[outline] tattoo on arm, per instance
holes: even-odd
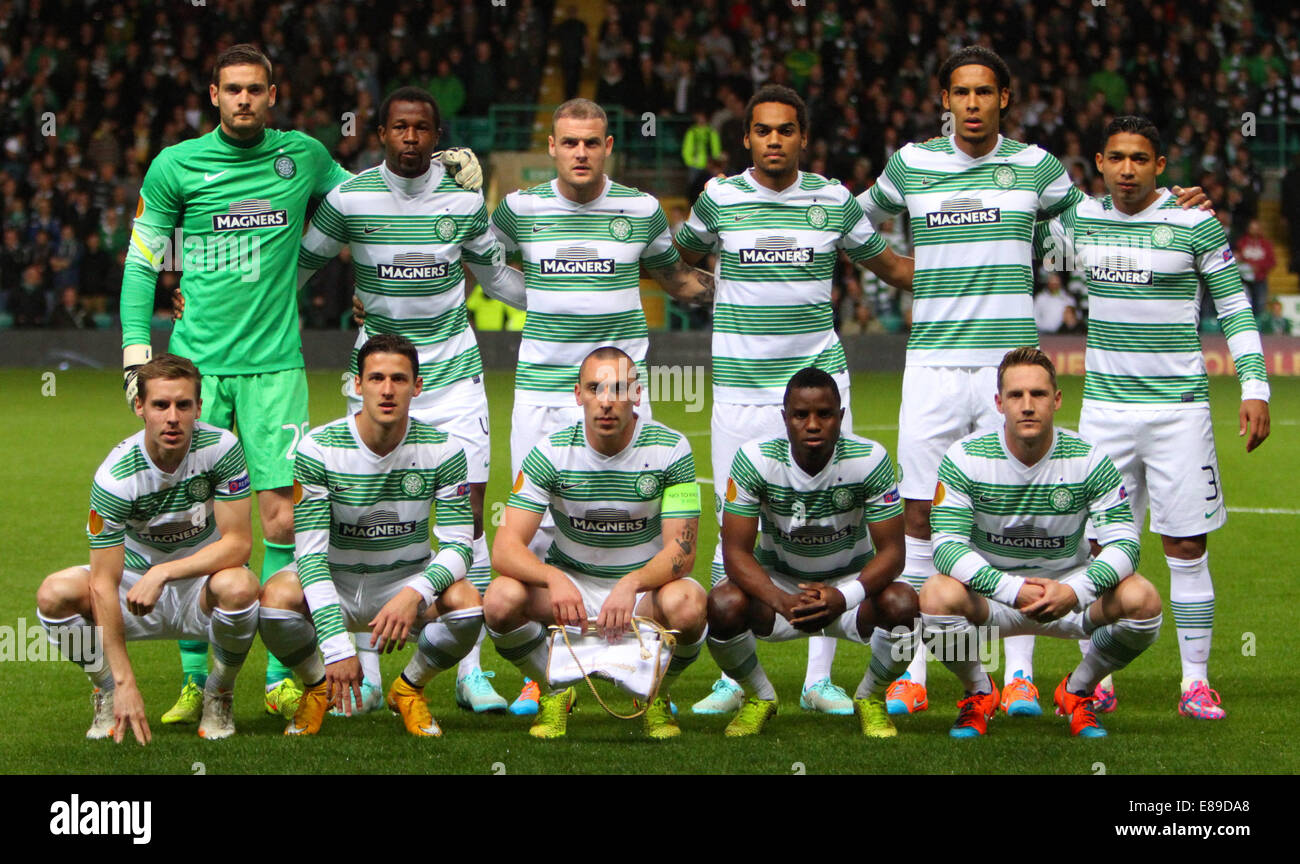
[[[696,306],[712,306],[716,293],[716,286],[712,274],[679,260],[670,266],[651,270],[650,274],[671,297]]]
[[[676,539],[680,551],[674,554],[672,561],[672,572],[675,577],[682,575],[684,571],[686,560],[691,554],[695,535],[695,530],[688,525],[683,531],[681,536]]]

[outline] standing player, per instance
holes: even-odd
[[[490,430],[482,362],[466,308],[463,262],[493,296],[505,296],[517,308],[524,307],[524,276],[504,263],[504,250],[488,228],[488,215],[481,193],[461,188],[432,157],[440,129],[440,113],[434,98],[420,88],[403,87],[390,94],[379,107],[378,134],[386,149],[385,161],[331,190],[313,217],[299,252],[299,283],[304,283],[346,245],[351,249],[356,279],[356,294],[366,313],[349,366],[353,377],[358,373],[357,351],[373,334],[394,333],[407,337],[418,347],[423,388],[412,402],[412,417],[457,436],[467,454],[474,523],[474,560],[469,572],[470,583],[482,593],[492,577],[483,525],[483,499],[489,472]],[[457,704],[478,711],[503,710],[508,706],[479,668],[481,635],[458,669],[456,693]],[[377,653],[358,644],[365,675],[362,710],[377,708],[382,696]],[[362,404],[353,387],[347,388],[349,414],[358,413]]]
[[[1012,100],[1009,69],[996,52],[972,45],[952,53],[939,70],[942,104],[956,126],[953,135],[903,147],[892,155],[877,183],[857,198],[866,213],[876,224],[908,210],[916,264],[912,329],[909,337],[899,419],[900,486],[904,501],[907,557],[903,575],[918,589],[933,571],[929,514],[939,460],[952,442],[978,429],[1000,424],[992,398],[996,391],[996,366],[1008,349],[1038,343],[1033,313],[1032,240],[1036,217],[1053,218],[1084,199],[1083,193],[1072,185],[1060,161],[1038,147],[1002,138],[998,128]],[[1041,714],[1032,677],[1032,636],[1005,643],[1007,668],[1014,671],[1004,693],[1004,707],[1012,714]],[[925,677],[926,652],[918,651],[906,675],[889,689],[890,713],[908,713],[926,708]],[[1180,202],[1188,207],[1205,199],[1197,188],[1180,191]]]
[[[879,739],[897,735],[884,702],[885,690],[911,659],[911,627],[919,612],[916,591],[900,578],[903,562],[903,521],[893,462],[880,444],[840,430],[843,417],[839,383],[828,372],[810,367],[797,372],[787,384],[782,413],[786,430],[780,438],[751,440],[738,449],[727,482],[722,541],[727,579],[712,587],[708,602],[709,649],[719,667],[753,693],[724,732],[729,737],[756,735],[777,711],[777,695],[757,658],[755,636],[766,641],[783,641],[814,633],[871,645],[871,661],[852,701],[863,734]],[[899,626],[903,636],[890,635]]]
[[[419,633],[414,656],[390,688],[386,701],[412,735],[431,738],[442,734],[423,697],[423,688],[437,673],[453,667],[472,648],[482,627],[482,602],[476,590],[464,578],[471,561],[472,522],[465,452],[456,438],[411,416],[409,408],[421,390],[417,348],[404,337],[385,333],[369,339],[358,352],[355,390],[363,399],[362,410],[311,431],[300,443],[295,458],[295,565],[271,577],[262,590],[261,634],[268,647],[287,661],[307,686],[286,735],[316,735],[331,703],[348,715],[362,702],[363,673],[349,633],[368,633],[370,644],[381,652],[403,647],[413,628]],[[430,512],[434,504],[438,554],[431,554],[429,539]]]
[[[648,707],[643,721],[648,738],[664,739],[681,735],[668,701],[671,684],[696,658],[705,640],[705,592],[690,576],[698,537],[699,495],[692,452],[685,436],[633,411],[641,396],[637,367],[630,354],[608,345],[592,351],[580,365],[580,376],[572,391],[583,413],[583,420],[544,439],[524,458],[494,542],[493,559],[498,573],[485,598],[485,621],[497,649],[543,689],[548,656],[545,623],[585,627],[594,616],[597,628],[611,637],[625,633],[633,615],[651,618],[681,634],[656,699]],[[539,714],[529,733],[542,739],[564,736],[575,693],[573,688],[541,694]],[[542,559],[531,550],[545,511],[551,512],[558,530]]]
[[[97,470],[92,488],[87,529],[91,548],[89,566],[72,567],[46,577],[37,593],[38,616],[53,645],[75,644],[75,634],[100,631],[100,640],[82,640],[82,657],[68,657],[83,666],[94,687],[94,717],[86,738],[124,740],[128,726],[142,746],[152,739],[143,702],[126,649],[127,641],[147,639],[206,639],[215,646],[214,665],[201,696],[200,737],[215,740],[234,734],[232,701],[235,679],[255,636],[258,618],[257,579],[245,566],[251,544],[249,478],[240,443],[232,433],[199,422],[201,385],[198,369],[186,358],[163,353],[138,368],[135,410],[145,428],[119,444]]]
[[[203,374],[208,398],[204,419],[217,427],[237,428],[244,444],[261,520],[265,551],[260,574],[264,581],[293,559],[292,450],[308,428],[308,410],[295,289],[295,264],[307,204],[352,175],[336,164],[319,142],[304,133],[266,128],[276,96],[270,61],[252,45],[240,44],[221,52],[214,66],[209,98],[220,113],[220,125],[209,134],[165,148],[154,158],[144,180],[124,272],[122,298],[124,383],[129,401],[134,396],[136,368],[150,357],[150,324],[157,271],[184,262],[181,285],[187,306],[171,335],[170,351],[192,359]],[[195,722],[207,660],[202,643],[182,643],[182,666],[186,674],[180,700],[163,716],[163,722]],[[267,711],[292,715],[299,692],[284,665],[271,658],[267,672]],[[476,162],[464,171],[468,183],[478,171]]]
[[[845,411],[845,426],[852,429],[847,366],[844,352],[833,328],[832,278],[839,249],[899,289],[911,288],[912,260],[895,255],[876,232],[851,194],[835,180],[798,170],[801,154],[807,143],[807,110],[801,98],[790,88],[772,85],[757,90],[746,107],[744,143],[754,162],[742,175],[709,181],[675,238],[685,261],[696,265],[715,251],[718,298],[713,319],[713,410],[711,428],[713,477],[716,484],[728,475],[734,455],[742,443],[758,436],[779,436],[785,432],[780,405],[791,374],[810,365],[834,375]],[[836,641],[812,638],[801,706],[834,714],[853,714],[853,701],[829,679]],[[725,676],[714,684],[713,693],[694,706],[695,713],[730,713],[741,706],[744,691]],[[714,586],[723,578],[722,542],[717,543],[710,569]],[[723,502],[715,488],[714,511],[721,527]]]
[[[1248,434],[1247,453],[1252,451],[1269,436],[1269,389],[1256,322],[1229,244],[1220,223],[1207,212],[1181,210],[1171,193],[1155,185],[1166,164],[1158,130],[1145,118],[1126,116],[1111,121],[1095,161],[1111,194],[1101,200],[1086,200],[1036,230],[1038,250],[1049,267],[1063,263],[1083,272],[1090,297],[1085,380],[1079,433],[1105,451],[1122,473],[1139,528],[1150,500],[1152,532],[1160,534],[1170,574],[1170,597],[1183,669],[1179,713],[1201,720],[1225,717],[1218,694],[1208,686],[1208,668],[1215,598],[1207,557],[1207,534],[1227,521],[1210,414],[1208,380],[1197,330],[1202,280],[1212,297],[1233,358],[1242,393],[1239,436]],[[1116,699],[1109,678],[1098,685],[1099,710],[1112,710]]]
[[[1127,665],[1156,640],[1162,621],[1160,598],[1152,584],[1135,572],[1141,546],[1121,475],[1104,452],[1076,434],[1053,426],[1062,400],[1051,360],[1036,348],[1024,347],[1008,352],[998,368],[996,405],[1006,419],[1001,428],[968,435],[949,447],[940,464],[932,509],[935,573],[921,590],[921,609],[926,638],[937,640],[938,657],[966,688],[951,735],[960,738],[982,736],[999,706],[998,689],[978,658],[975,627],[992,628],[996,635],[1037,634],[1090,639],[1092,648],[1054,691],[1057,713],[1069,717],[1072,736],[1101,738],[1107,732],[1096,722],[1093,693],[1101,678]],[[1102,546],[1092,559],[1083,532],[1090,517]]]
[[[646,381],[647,325],[640,298],[639,273],[642,266],[672,297],[691,303],[712,303],[713,277],[685,265],[674,248],[665,215],[655,197],[612,181],[603,171],[614,144],[603,108],[581,97],[564,103],[555,110],[548,147],[558,175],[552,182],[508,194],[492,213],[492,227],[508,251],[521,253],[527,294],[527,313],[516,370],[510,441],[512,474],[517,474],[526,455],[539,440],[582,419],[581,409],[573,403],[572,390],[582,360],[596,347],[613,344],[631,356]],[[547,513],[534,540],[534,553],[543,555],[555,529]],[[527,686],[528,695],[511,708],[518,713],[534,713],[537,693]],[[651,415],[647,393],[636,409],[644,417]]]

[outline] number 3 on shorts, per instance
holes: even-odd
[[[298,443],[309,431],[309,422],[304,422],[301,424],[282,424],[281,428],[292,432],[293,436],[292,441],[284,457],[291,462],[293,461]]]

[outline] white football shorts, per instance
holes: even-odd
[[[1155,533],[1172,537],[1193,537],[1213,531],[1226,523],[1226,512],[1209,407],[1163,410],[1101,407],[1090,401],[1083,402],[1078,433],[1103,450],[1121,472],[1137,526],[1141,529],[1149,505],[1151,513],[1150,528]]]
[[[901,495],[906,499],[932,501],[937,481],[937,469],[946,450],[959,439],[980,429],[999,426],[1003,421],[994,400],[997,389],[997,367],[953,367],[907,366],[904,373],[900,409],[897,454],[901,476],[899,485]]]

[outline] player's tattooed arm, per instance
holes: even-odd
[[[694,560],[697,528],[697,522],[688,522],[688,524],[682,531],[675,540],[677,548],[674,552],[671,563],[673,577],[676,578],[687,574],[692,569]]]
[[[670,265],[649,270],[649,275],[658,282],[665,292],[675,299],[693,306],[712,306],[716,295],[716,286],[712,274],[691,266],[684,261],[679,260]]]

